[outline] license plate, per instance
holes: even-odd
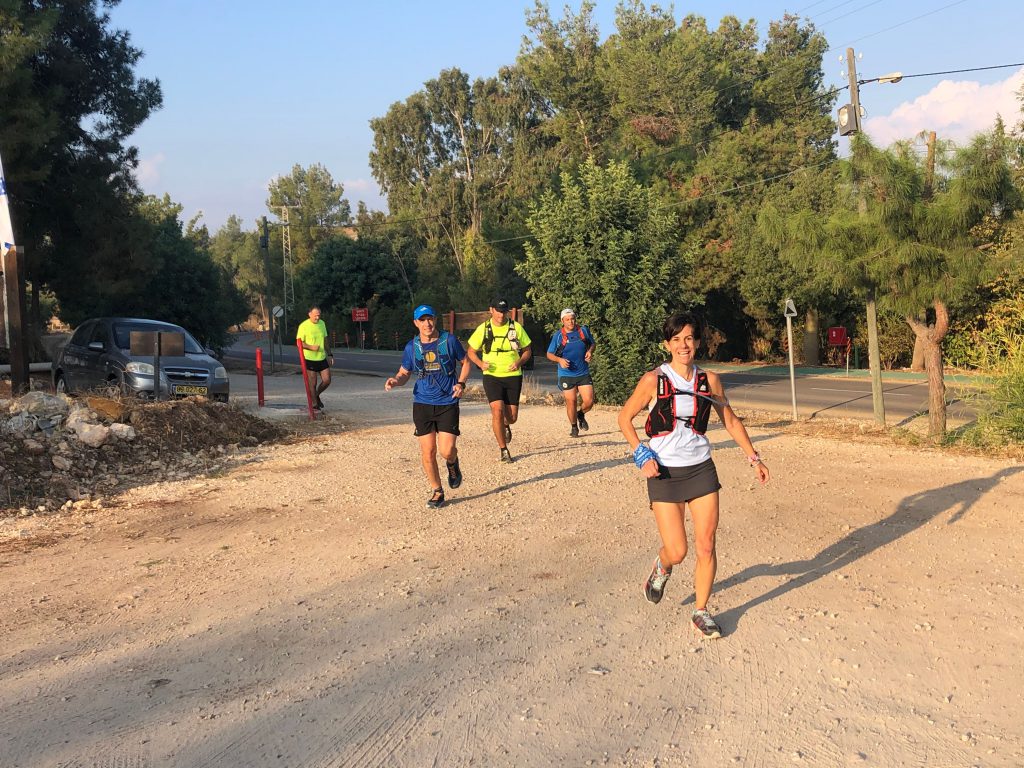
[[[174,388],[174,394],[179,395],[202,395],[204,396],[208,394],[208,387],[191,385],[176,385]]]

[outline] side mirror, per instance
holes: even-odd
[[[215,359],[219,360],[219,357],[216,351],[209,347],[204,347],[204,352],[209,356]]]

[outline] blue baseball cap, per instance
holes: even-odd
[[[424,304],[415,308],[413,315],[415,320],[419,320],[425,316],[437,317],[433,308],[428,305]]]

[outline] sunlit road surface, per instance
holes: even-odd
[[[797,412],[801,419],[818,417],[874,420],[870,380],[864,376],[846,378],[839,375],[802,375],[796,377]],[[739,412],[748,409],[765,410],[787,415],[793,411],[789,376],[766,375],[748,371],[730,372],[719,368],[730,401]],[[887,425],[896,425],[927,411],[928,387],[922,376],[922,381],[884,381],[883,390]],[[334,367],[342,372],[386,377],[394,374],[399,368],[402,354],[398,351],[336,349]],[[958,387],[947,386],[948,418],[953,422],[964,422],[973,418],[973,407],[961,400],[962,393]],[[542,357],[534,361],[534,369],[525,373],[542,389],[554,389],[557,376],[554,365]],[[255,360],[255,347],[240,342],[228,350],[226,356],[238,360]],[[275,363],[298,364],[298,351],[295,347],[278,348],[275,354]],[[264,344],[264,367],[269,370],[269,352]],[[474,366],[470,379],[480,381],[480,373]]]

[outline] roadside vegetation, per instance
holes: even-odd
[[[285,233],[290,243],[295,295],[286,336],[314,302],[339,339],[356,331],[349,309],[368,307],[367,345],[390,348],[410,334],[409,308],[421,302],[456,311],[481,310],[495,293],[525,309],[528,331],[539,340],[554,329],[560,307],[571,306],[600,337],[593,374],[601,401],[621,400],[621,386],[658,361],[658,319],[671,307],[702,311],[711,329],[705,353],[717,360],[779,359],[787,353],[783,302],[791,297],[799,309],[793,353],[800,364],[841,363],[824,342],[829,326],[844,326],[853,338],[857,363],[867,365],[866,311],[878,312],[879,366],[927,369],[932,392],[930,430],[935,441],[945,433],[943,370],[950,364],[982,372],[995,384],[978,400],[979,423],[946,439],[979,444],[1021,440],[1022,368],[1019,334],[1022,246],[1019,211],[1024,205],[1024,129],[1017,114],[961,146],[923,134],[881,148],[858,136],[848,157],[839,157],[834,116],[840,93],[824,87],[823,60],[830,42],[810,21],[788,14],[763,29],[728,15],[716,23],[692,14],[678,24],[670,10],[632,0],[619,4],[614,30],[598,30],[588,1],[558,18],[539,0],[526,9],[522,49],[496,72],[474,79],[456,66],[437,73],[374,119],[370,166],[388,201],[389,214],[352,207],[324,164],[294,165],[270,183],[267,201],[270,276],[265,275],[260,223],[234,217],[212,234],[199,217],[184,223],[177,202],[140,193],[131,134],[163,103],[160,82],[135,74],[140,51],[111,26],[100,1],[8,4],[0,13],[0,94],[14,118],[0,125],[13,213],[29,255],[30,314],[41,329],[51,308],[68,324],[102,314],[136,314],[181,323],[211,347],[223,344],[228,326],[268,315],[264,286],[276,286],[270,304],[280,303]]]

